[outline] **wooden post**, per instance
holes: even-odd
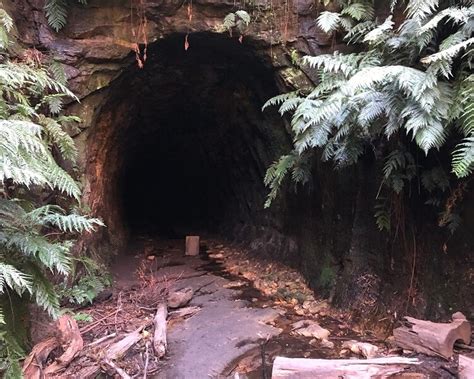
[[[199,255],[199,236],[186,236],[186,238],[185,255],[190,256],[195,256]]]

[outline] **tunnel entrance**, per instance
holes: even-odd
[[[264,222],[271,216],[263,208],[266,191],[262,182],[267,166],[289,147],[289,140],[282,121],[276,114],[262,114],[261,107],[266,100],[278,92],[272,66],[255,53],[255,47],[250,41],[243,44],[226,36],[207,33],[197,33],[189,36],[190,47],[186,52],[183,47],[184,35],[172,35],[149,46],[145,67],[139,70],[134,64],[112,85],[106,103],[102,106],[95,131],[90,136],[94,170],[90,171],[97,192],[101,192],[100,200],[96,202],[112,233],[153,233],[159,235],[178,235],[206,231],[214,233],[240,228],[249,223]]]

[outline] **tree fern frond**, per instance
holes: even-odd
[[[54,60],[50,65],[48,69],[51,72],[52,76],[55,80],[63,85],[67,85],[67,76],[63,65],[59,62]]]
[[[408,18],[412,18],[416,20],[423,20],[432,15],[437,8],[439,4],[439,0],[408,0],[408,2],[406,10]]]
[[[279,160],[274,162],[268,169],[265,176],[264,181],[265,186],[270,187],[270,192],[265,203],[265,207],[268,208],[276,197],[280,189],[282,183],[287,174],[293,166],[296,160],[295,155],[291,154],[287,155],[283,155]]]
[[[66,25],[67,19],[67,5],[66,0],[46,0],[44,7],[45,12],[48,23],[55,31],[59,31]]]
[[[32,280],[31,276],[20,271],[17,268],[10,264],[0,262],[0,293],[5,293],[6,286],[21,296],[25,291],[32,293]]]
[[[335,31],[340,25],[341,14],[340,13],[325,11],[321,13],[317,19],[317,24],[325,33],[329,33]]]
[[[361,22],[357,24],[348,31],[344,37],[344,40],[348,42],[349,43],[358,43],[363,41],[367,34],[373,30],[377,27],[377,24],[373,21],[364,21],[366,22]]]
[[[31,266],[30,269],[33,280],[33,284],[32,288],[33,296],[35,300],[36,304],[43,308],[54,320],[59,316],[59,311],[60,307],[59,303],[59,299],[54,287],[41,271],[37,267]]]
[[[453,153],[452,171],[456,176],[460,178],[465,177],[469,175],[473,172],[474,168],[474,136],[465,137],[464,141],[457,145],[457,146]]]
[[[455,7],[449,7],[439,12],[426,23],[420,27],[417,33],[419,35],[425,32],[433,30],[437,28],[439,23],[444,19],[450,20],[455,24],[464,24],[468,22],[470,17],[474,17],[474,10],[468,8],[462,7],[461,8]]]
[[[55,120],[51,118],[47,117],[41,117],[40,121],[44,129],[45,134],[47,142],[58,147],[61,152],[64,158],[72,161],[73,162],[75,161],[78,152],[73,139],[65,132],[59,123]]]
[[[393,29],[394,23],[392,20],[392,15],[390,15],[383,23],[375,28],[371,31],[367,33],[363,39],[363,41],[373,44],[377,44],[382,43],[389,37],[388,32]]]
[[[372,5],[368,3],[352,3],[342,9],[341,14],[349,16],[357,21],[365,21],[373,19],[374,15],[374,10]]]
[[[42,220],[47,224],[53,225],[58,228],[64,232],[75,232],[80,233],[87,232],[91,232],[95,230],[97,226],[104,226],[103,222],[99,219],[95,218],[90,218],[80,215],[74,214],[62,215],[58,213],[52,213],[45,216]]]
[[[356,72],[358,64],[362,58],[362,55],[358,54],[350,54],[342,55],[336,51],[332,54],[328,54],[315,56],[306,56],[302,58],[302,63],[309,66],[311,68],[316,68],[320,69],[324,72],[329,73],[341,73],[348,77],[352,75]]]
[[[451,63],[454,58],[462,51],[474,43],[474,36],[465,41],[456,44],[444,50],[442,50],[437,53],[428,56],[422,59],[421,58],[421,63],[429,65],[441,60]]]
[[[290,99],[296,98],[298,95],[298,91],[294,91],[287,93],[278,95],[271,98],[267,101],[265,103],[262,108],[262,111],[269,107],[274,106],[280,105],[286,101]]]

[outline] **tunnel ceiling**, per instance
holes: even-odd
[[[282,121],[277,116],[261,113],[261,105],[277,92],[273,71],[256,56],[253,48],[223,36],[205,33],[189,35],[190,47],[186,52],[183,47],[184,35],[175,34],[148,47],[147,61],[144,68],[130,67],[110,89],[110,95],[102,110],[95,133],[91,134],[90,143],[100,157],[94,162],[104,167],[100,170],[106,180],[97,182],[98,190],[108,194],[103,199],[114,216],[109,222],[134,230],[156,231],[160,233],[188,232],[203,229],[214,231],[234,227],[265,216],[263,205],[266,192],[262,181],[267,167],[289,143]]]

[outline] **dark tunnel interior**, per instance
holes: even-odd
[[[188,39],[191,47],[185,52],[183,35],[172,35],[149,46],[147,60],[144,68],[131,67],[121,78],[114,90],[124,101],[114,103],[116,107],[127,107],[128,116],[122,125],[114,125],[118,132],[117,161],[109,164],[120,166],[116,175],[119,202],[124,226],[133,233],[153,233],[163,235],[173,235],[202,231],[218,232],[267,217],[263,205],[267,191],[262,182],[268,165],[282,153],[289,140],[281,119],[275,114],[262,113],[261,107],[266,100],[278,93],[273,68],[257,56],[250,42],[240,43],[226,35],[204,34],[191,34]]]

